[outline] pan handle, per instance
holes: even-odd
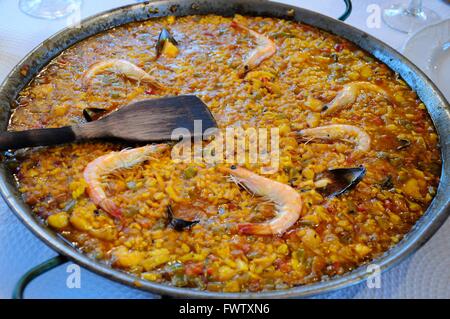
[[[69,260],[65,256],[59,255],[47,260],[36,266],[31,269],[21,277],[14,288],[12,295],[12,299],[23,299],[23,295],[26,288],[31,281],[37,277],[67,262]]]
[[[338,19],[342,21],[345,21],[350,15],[352,11],[352,4],[351,0],[344,0],[345,5],[346,7],[345,11]]]

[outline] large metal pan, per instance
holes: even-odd
[[[252,0],[187,0],[183,1],[166,1],[136,4],[118,8],[83,20],[80,28],[68,28],[51,37],[36,48],[15,67],[0,88],[0,128],[5,131],[10,115],[10,106],[20,90],[53,58],[71,45],[97,33],[129,22],[170,15],[215,14],[229,16],[235,14],[275,17],[296,20],[338,35],[351,41],[373,55],[400,75],[418,95],[425,104],[439,134],[443,164],[440,184],[436,196],[427,211],[406,236],[394,247],[372,262],[384,270],[395,264],[424,244],[444,222],[449,214],[450,198],[450,165],[450,111],[449,104],[431,81],[415,66],[398,52],[362,31],[336,20],[311,11],[287,5],[264,1]],[[37,219],[22,199],[12,175],[2,163],[0,167],[0,191],[11,209],[30,230],[54,250],[78,264],[103,276],[119,282],[158,294],[179,297],[202,297],[206,298],[223,297],[243,298],[282,297],[299,297],[322,293],[355,284],[365,279],[369,275],[364,265],[351,272],[322,282],[296,287],[291,289],[254,293],[220,293],[173,287],[142,280],[89,258],[76,249]]]

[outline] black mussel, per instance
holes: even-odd
[[[15,158],[16,155],[15,155],[14,151],[10,150],[5,151],[3,152],[3,156],[6,158]]]
[[[77,203],[77,201],[73,199],[71,201],[70,199],[67,203],[66,202],[64,208],[62,209],[66,212],[71,212]]]
[[[347,191],[355,187],[363,178],[365,176],[366,170],[362,165],[358,167],[350,168],[343,168],[331,169],[327,171],[322,174],[321,178],[330,180],[329,181],[326,186],[319,190],[323,195],[329,197],[333,197],[341,195]]]
[[[397,148],[397,150],[401,150],[406,148],[410,146],[411,144],[411,142],[409,140],[405,139],[399,139],[398,141],[400,145]]]
[[[2,161],[5,165],[7,168],[13,172],[17,172],[18,169],[20,165],[19,161],[18,161],[14,152],[8,150],[2,153],[0,153],[0,161]]]
[[[162,28],[162,29],[158,37],[155,48],[156,48],[156,57],[159,57],[161,54],[163,50],[164,46],[167,40],[177,47],[178,43],[171,34],[166,28]]]
[[[95,108],[85,108],[83,111],[83,115],[86,121],[89,122],[94,121],[98,119],[107,113],[107,110],[103,109]]]
[[[393,188],[394,186],[391,175],[388,175],[387,177],[382,180],[380,184],[381,188],[385,190],[389,190]]]
[[[167,205],[167,211],[168,223],[172,228],[178,231],[181,231],[185,229],[189,228],[198,223],[199,223],[199,220],[189,221],[174,217],[173,211],[171,205]]]
[[[5,159],[7,160],[3,160],[3,162],[8,169],[13,172],[18,172],[18,171],[20,164],[16,159]]]

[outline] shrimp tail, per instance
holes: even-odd
[[[149,76],[150,77],[144,77],[141,81],[148,84],[154,88],[155,89],[165,89],[165,87],[155,79],[154,78]]]
[[[245,223],[243,223],[237,225],[238,231],[240,234],[253,235],[273,235],[273,231],[269,228],[268,228],[266,224]]]
[[[104,199],[100,204],[99,206],[104,210],[108,212],[111,215],[119,219],[123,219],[123,215],[121,209],[110,199]]]
[[[241,25],[234,20],[232,20],[230,26],[235,29],[237,30],[241,30],[243,29],[242,26],[243,25]]]
[[[112,216],[122,220],[123,216],[121,209],[111,200],[110,198],[97,199],[102,197],[98,195],[98,190],[96,190],[94,186],[89,185],[87,189],[87,194],[96,205]]]

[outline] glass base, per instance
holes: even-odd
[[[424,7],[421,11],[417,12],[409,12],[407,5],[393,5],[383,10],[383,18],[386,24],[392,28],[399,31],[407,33],[411,33],[416,31],[427,25],[435,23],[441,20],[438,14],[432,10]]]
[[[19,0],[19,7],[21,11],[31,16],[39,18],[48,19],[56,19],[65,17],[69,15],[80,8],[82,0]]]

